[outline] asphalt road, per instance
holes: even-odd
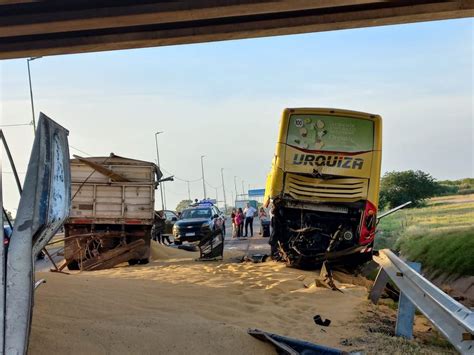
[[[229,218],[227,218],[226,223],[226,234],[224,246],[225,250],[232,250],[247,251],[251,254],[255,253],[270,254],[270,246],[268,243],[269,238],[265,238],[259,235],[260,227],[260,221],[256,218],[254,218],[253,228],[254,236],[250,238],[232,238],[232,228],[231,223]]]

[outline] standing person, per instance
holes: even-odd
[[[244,218],[243,212],[241,208],[239,208],[236,215],[235,220],[235,222],[237,226],[237,236],[238,238],[242,237]]]
[[[236,213],[235,207],[231,213],[232,231],[232,238],[235,238],[237,234],[237,229],[235,221]]]
[[[267,223],[268,223],[268,217],[266,212],[264,208],[262,206],[259,211],[258,216],[261,225],[259,234],[262,235],[264,234],[264,224]]]
[[[161,244],[164,244],[164,238],[162,242],[162,233],[164,232],[165,226],[165,219],[163,216],[163,211],[155,211],[154,216],[154,221],[152,237],[154,240]]]
[[[271,232],[269,240],[269,243],[271,247],[271,257],[273,260],[280,261],[282,260],[283,256],[280,252],[279,244],[283,237],[282,231],[286,229],[286,226],[283,221],[283,212],[281,208],[277,208],[273,203],[270,210],[271,220]]]
[[[243,237],[247,237],[248,235],[248,227],[250,224],[250,237],[253,237],[253,221],[256,211],[257,210],[248,203],[245,205],[247,206],[244,211],[245,219],[245,236]]]

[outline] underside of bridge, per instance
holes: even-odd
[[[21,0],[0,0],[0,59],[136,48],[272,36],[365,27],[467,17],[474,16],[474,0],[442,1],[310,0],[229,0],[225,1],[211,0],[158,1],[142,0],[78,0],[56,1]]]

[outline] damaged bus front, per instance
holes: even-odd
[[[280,124],[280,130],[271,172],[267,179],[264,204],[268,206],[272,204],[274,232],[270,241],[274,255],[284,260],[291,265],[303,267],[318,266],[323,260],[333,260],[342,264],[361,263],[371,258],[376,226],[381,164],[381,139],[382,125],[380,116],[359,112],[335,109],[298,108],[284,110]]]

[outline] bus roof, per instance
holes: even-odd
[[[345,116],[359,118],[367,119],[376,121],[381,120],[381,116],[376,114],[350,110],[334,108],[318,108],[302,107],[300,108],[286,108],[284,111],[284,117],[285,115],[289,116],[291,114],[321,114],[326,115]]]

